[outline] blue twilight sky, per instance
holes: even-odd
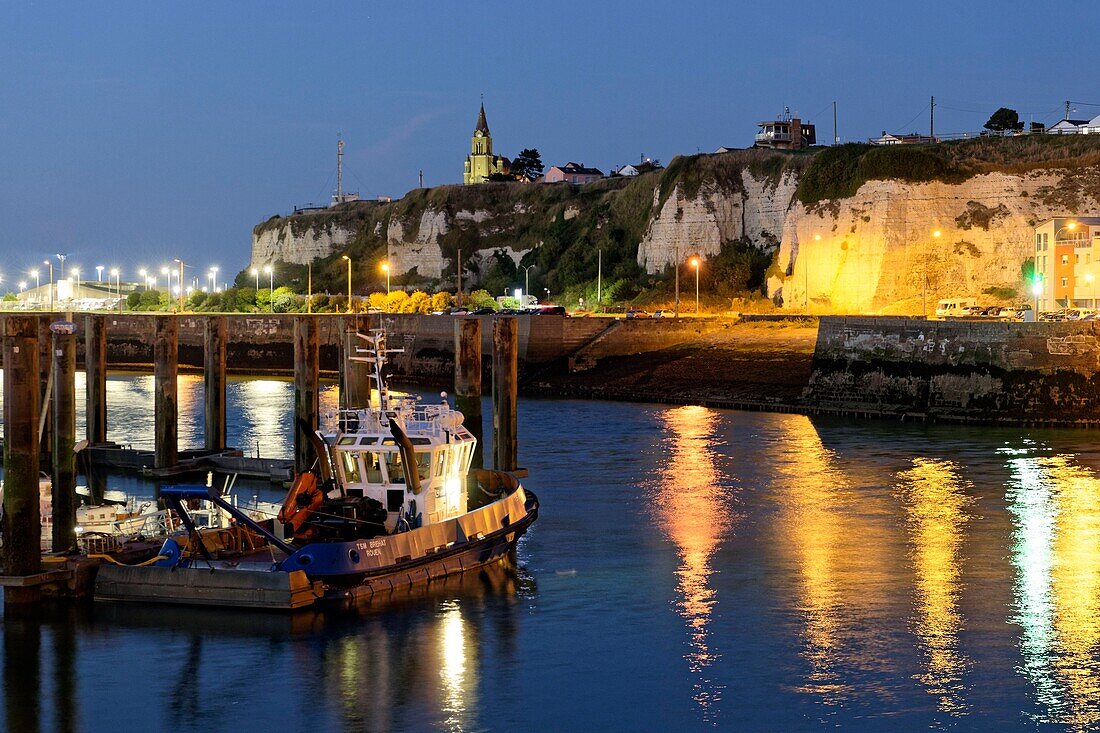
[[[537,147],[548,164],[572,160],[607,169],[647,154],[666,161],[676,154],[751,144],[755,123],[789,107],[820,126],[819,141],[832,137],[831,101],[839,102],[839,134],[847,142],[889,131],[926,130],[928,97],[937,96],[937,131],[977,130],[998,105],[1014,106],[1025,120],[1057,121],[1064,99],[1100,104],[1100,89],[1089,38],[1100,19],[1100,3],[1089,0],[1055,3],[932,0],[916,4],[848,0],[840,2],[477,2],[399,3],[143,2],[6,3],[0,21],[0,267],[6,285],[47,254],[65,251],[87,271],[99,263],[132,271],[178,257],[233,273],[248,262],[250,228],[257,222],[305,203],[326,201],[334,186],[336,133],[346,137],[346,187],[368,196],[404,194],[423,168],[426,185],[459,182],[482,92],[497,153],[513,156],[522,147]],[[1100,106],[1081,106],[1080,117],[1100,115]]]

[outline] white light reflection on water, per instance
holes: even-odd
[[[1100,480],[1092,470],[1076,464],[1070,456],[1016,456],[1007,461],[1012,474],[1008,489],[1009,510],[1015,520],[1012,562],[1016,569],[1014,622],[1021,626],[1020,640],[1022,671],[1034,686],[1042,709],[1041,722],[1063,723],[1075,730],[1095,730],[1100,722],[1100,588]]]
[[[702,407],[686,406],[666,410],[660,415],[667,434],[668,456],[657,490],[658,524],[677,547],[680,563],[677,573],[678,611],[688,625],[690,649],[685,658],[694,677],[694,697],[707,721],[715,721],[724,686],[714,681],[708,671],[721,658],[712,648],[709,626],[717,595],[708,582],[714,570],[710,562],[721,541],[730,531],[735,517],[727,505],[716,464],[717,456],[713,448],[716,441],[717,411]]]
[[[965,691],[963,676],[972,663],[959,649],[959,634],[962,624],[958,601],[961,584],[960,549],[968,516],[965,510],[972,501],[967,492],[972,486],[960,477],[960,467],[947,459],[915,458],[912,468],[899,473],[898,493],[905,506],[911,546],[911,558],[915,575],[915,615],[912,624],[925,658],[925,670],[916,677],[931,694],[938,698],[937,708],[953,716],[965,715],[969,709],[962,697]]]

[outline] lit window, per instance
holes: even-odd
[[[361,483],[361,476],[359,462],[357,453],[346,451],[340,451],[342,459],[346,483]]]
[[[1062,276],[1061,281],[1061,286],[1063,287],[1067,287],[1068,283],[1067,278]]]
[[[367,482],[373,484],[380,484],[383,482],[380,459],[377,453],[371,452],[364,452],[363,456],[366,469]]]

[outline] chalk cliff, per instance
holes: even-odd
[[[995,138],[893,150],[852,145],[799,154],[754,150],[675,158],[665,170],[627,179],[609,179],[585,186],[494,184],[417,189],[395,202],[357,202],[268,220],[253,230],[252,265],[314,262],[315,277],[341,277],[339,256],[347,251],[358,264],[388,258],[392,274],[412,283],[453,285],[456,259],[461,251],[465,283],[477,284],[502,257],[534,267],[533,276],[556,291],[595,278],[599,251],[605,279],[638,281],[694,254],[714,257],[729,243],[747,244],[774,256],[765,291],[786,307],[835,312],[917,313],[923,300],[950,296],[1013,299],[1020,295],[1021,268],[1032,254],[1032,227],[1051,216],[1100,214],[1100,136],[1042,136],[1029,140]]]

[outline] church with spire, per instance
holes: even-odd
[[[463,183],[467,185],[486,182],[493,174],[508,174],[510,166],[510,162],[507,158],[493,154],[492,138],[488,126],[483,102],[482,102],[475,130],[471,140],[471,151],[465,162]]]

